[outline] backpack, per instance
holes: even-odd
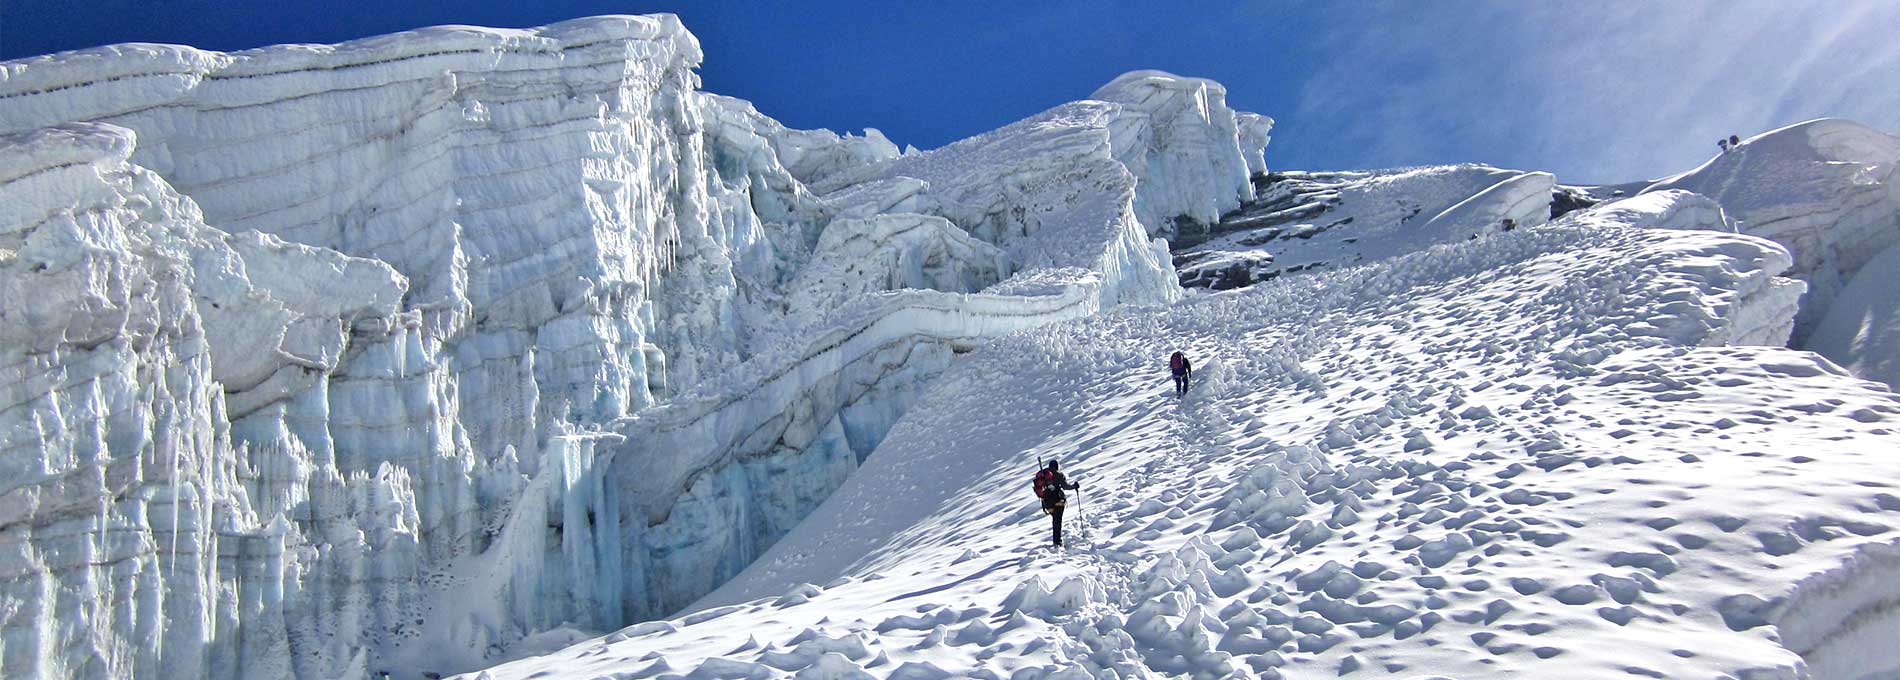
[[[1044,498],[1047,490],[1048,485],[1052,482],[1054,474],[1046,467],[1039,470],[1034,477],[1033,488],[1035,495],[1039,498]]]
[[[1170,367],[1173,372],[1178,373],[1182,371],[1186,360],[1183,354],[1177,351],[1172,356],[1170,362]]]

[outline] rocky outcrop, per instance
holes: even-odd
[[[1365,172],[1279,172],[1253,176],[1257,197],[1198,232],[1182,233],[1172,240],[1173,260],[1183,286],[1221,290],[1244,287],[1288,274],[1348,266],[1411,252],[1426,245],[1474,238],[1478,234],[1543,224],[1549,219],[1553,197],[1557,194],[1554,176],[1542,172],[1523,173],[1473,165]]]

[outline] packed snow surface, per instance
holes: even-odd
[[[1894,449],[1900,398],[1807,353],[1768,346],[1785,340],[1802,285],[1780,276],[1793,262],[1784,249],[1761,239],[1713,231],[1651,229],[1670,214],[1633,201],[1576,214],[1550,226],[1483,236],[1375,263],[1192,300],[1174,308],[1127,310],[1011,334],[949,368],[843,487],[745,572],[673,620],[641,624],[551,655],[499,666],[469,678],[594,677],[1612,677],[1850,677],[1900,668],[1887,641],[1900,624],[1890,575],[1900,566]],[[1056,457],[1081,488],[1070,501],[1070,547],[1055,550],[1027,483],[1039,461]],[[1171,396],[1163,356],[1183,347],[1202,367],[1186,399]]]

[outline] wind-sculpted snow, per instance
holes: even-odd
[[[1688,191],[1671,189],[1644,193],[1603,205],[1593,214],[1601,218],[1645,224],[1647,228],[1709,230],[1735,232],[1735,227],[1720,205],[1708,197]]]
[[[1735,342],[1783,342],[1802,286],[1783,277],[1790,255],[1766,240],[1729,233],[1655,228],[1669,213],[1634,202],[1583,211],[1556,224],[1484,235],[1377,262],[1190,300],[1170,310],[1132,309],[1026,330],[976,350],[944,373],[843,487],[743,573],[684,614],[469,676],[494,680],[535,677],[1314,677],[1783,677],[1900,667],[1880,636],[1891,627],[1894,526],[1900,515],[1890,482],[1900,398],[1843,375],[1813,354]],[[1070,548],[1053,552],[1027,482],[1038,461],[1056,457],[1081,488],[1069,501]],[[1179,402],[1169,393],[1163,357],[1182,347],[1200,364],[1195,388]]]
[[[1262,170],[1270,119],[1227,109],[1220,85],[1147,71],[1001,131],[931,152],[902,152],[875,129],[858,136],[786,128],[743,101],[697,92],[698,43],[672,16],[590,18],[527,30],[439,27],[334,45],[278,46],[225,54],[178,46],[119,45],[0,64],[0,332],[8,470],[0,593],[0,674],[9,677],[335,677],[456,671],[675,610],[721,584],[845,481],[938,373],[991,337],[1132,302],[1169,302],[1181,294],[1158,235],[1178,221],[1209,220],[1252,196],[1246,173]]]
[[[1657,182],[1644,191],[1653,192],[1672,189],[1693,191],[1718,201],[1743,233],[1769,238],[1787,247],[1797,260],[1792,275],[1809,283],[1810,291],[1796,322],[1795,344],[1804,347],[1842,290],[1873,257],[1900,241],[1900,185],[1892,174],[1900,164],[1900,138],[1849,121],[1824,119],[1793,125],[1752,137],[1694,170]]]

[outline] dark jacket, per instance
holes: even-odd
[[[1042,499],[1044,505],[1054,505],[1066,501],[1065,489],[1072,490],[1079,488],[1079,483],[1068,483],[1065,475],[1059,472],[1053,472],[1049,481],[1045,484]]]
[[[1182,376],[1191,375],[1193,369],[1191,361],[1184,356],[1181,361],[1181,365],[1177,368],[1171,368],[1173,375],[1178,376]]]

